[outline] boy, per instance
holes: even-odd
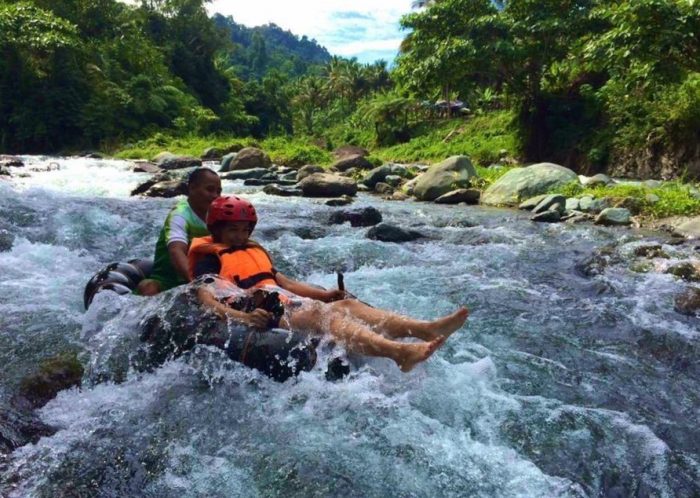
[[[263,329],[280,326],[293,331],[308,331],[319,335],[329,333],[352,351],[371,356],[387,357],[395,361],[402,371],[407,372],[429,357],[466,321],[468,310],[463,307],[451,314],[434,321],[420,321],[375,308],[353,299],[345,299],[344,291],[320,289],[292,279],[276,271],[268,254],[261,246],[249,239],[257,221],[255,209],[250,202],[235,196],[224,196],[213,201],[207,214],[207,226],[212,235],[194,239],[188,253],[191,278],[212,272],[243,289],[256,289],[252,297],[264,304],[246,313],[234,300],[231,307],[221,302],[203,286],[198,289],[198,297],[203,305],[223,318],[231,318],[253,328]],[[402,337],[416,337],[426,342],[406,343],[393,340]]]

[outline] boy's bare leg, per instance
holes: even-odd
[[[150,279],[144,279],[138,284],[137,289],[141,296],[152,296],[156,295],[161,292],[160,285],[158,281]]]
[[[357,300],[348,299],[331,303],[332,307],[340,312],[344,311],[376,328],[378,332],[387,334],[391,337],[416,337],[426,341],[430,341],[440,337],[447,337],[461,327],[468,317],[468,310],[463,307],[451,314],[432,321],[417,320],[388,311],[371,307]]]
[[[347,314],[327,309],[329,313],[318,313],[319,308],[315,308],[297,310],[291,314],[290,321],[283,325],[290,325],[292,329],[312,330],[317,333],[329,333],[337,340],[341,342],[351,351],[370,356],[385,357],[393,359],[402,371],[407,372],[411,370],[419,363],[430,357],[445,341],[447,336],[438,337],[424,343],[403,343],[390,340],[376,333]]]

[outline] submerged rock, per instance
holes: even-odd
[[[24,167],[24,162],[19,158],[14,156],[4,155],[0,155],[0,167]]]
[[[417,178],[413,190],[413,194],[418,200],[427,201],[433,201],[439,197],[458,188],[464,188],[469,186],[472,179],[478,176],[476,171],[469,158],[465,156],[452,156],[444,161],[431,167],[424,173]]]
[[[14,242],[15,235],[4,229],[0,229],[0,252],[3,252],[11,250]]]
[[[366,234],[367,238],[384,242],[395,242],[397,243],[413,241],[425,236],[419,232],[411,230],[406,230],[396,226],[386,223],[382,223],[370,229]]]
[[[651,244],[649,245],[645,245],[639,246],[634,249],[634,255],[638,257],[651,258],[666,258],[670,257],[663,251],[661,244]]]
[[[382,222],[382,215],[375,207],[366,207],[360,209],[349,211],[337,211],[331,214],[329,219],[329,223],[334,224],[341,224],[349,221],[352,227],[365,227],[377,225],[377,224]]]
[[[673,265],[669,267],[666,271],[666,273],[671,274],[680,278],[686,281],[696,282],[700,282],[700,265],[689,261],[685,261]]]
[[[31,404],[33,408],[41,407],[56,396],[59,391],[75,386],[80,386],[84,370],[75,353],[66,353],[48,359],[40,363],[38,372],[27,377],[21,382],[19,394]]]
[[[514,206],[531,197],[548,192],[555,188],[562,187],[571,182],[578,181],[578,176],[572,170],[553,163],[540,163],[528,167],[512,169],[490,186],[482,195],[481,204],[501,206]]]
[[[325,205],[333,207],[338,207],[348,205],[352,203],[353,202],[353,198],[349,196],[341,196],[341,197],[325,201]]]
[[[300,196],[304,195],[301,189],[290,187],[286,187],[275,184],[270,184],[263,187],[263,192],[269,195],[273,195],[285,197],[291,197]]]
[[[692,316],[700,313],[700,289],[695,287],[687,287],[684,291],[676,296],[674,302],[674,309],[679,313]]]

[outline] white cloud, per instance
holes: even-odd
[[[355,56],[363,62],[369,62],[379,56],[388,60],[392,59],[399,47],[402,37],[398,24],[400,17],[410,11],[411,0],[307,0],[288,2],[276,0],[215,0],[208,5],[209,12],[232,16],[236,22],[249,26],[256,26],[269,23],[273,23],[300,36],[305,35],[316,40],[333,54],[349,57]]]

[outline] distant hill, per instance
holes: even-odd
[[[309,39],[304,35],[300,37],[274,24],[270,24],[251,28],[236,23],[231,16],[225,17],[217,13],[213,18],[216,25],[230,31],[230,38],[234,45],[234,50],[230,58],[240,77],[246,80],[250,79],[261,78],[271,69],[275,69],[292,76],[301,76],[313,70],[312,68],[326,63],[332,58],[327,49],[321,46],[313,39]]]

